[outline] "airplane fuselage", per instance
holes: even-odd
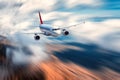
[[[39,27],[41,31],[42,31],[44,35],[48,36],[52,36],[57,37],[60,33],[61,32],[57,30],[57,31],[53,29],[54,28],[50,25],[45,24],[41,24]]]
[[[66,29],[60,28],[54,28],[53,26],[46,24],[44,24],[41,17],[40,12],[39,13],[40,24],[39,27],[42,33],[40,33],[44,35],[47,36],[51,36],[56,37],[60,35],[61,34],[66,35],[64,36],[69,35],[69,33]],[[39,34],[38,36],[39,32],[38,34],[36,32],[34,38],[35,40],[39,40],[40,38]]]

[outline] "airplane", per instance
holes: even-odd
[[[46,36],[51,36],[56,37],[62,34],[62,35],[66,36],[69,35],[69,31],[67,29],[74,26],[79,25],[79,24],[74,25],[65,27],[63,28],[53,28],[53,26],[48,24],[44,24],[40,13],[39,11],[39,17],[40,23],[39,27],[41,31],[41,33],[31,33],[34,34],[34,39],[36,40],[40,40],[40,35],[38,34],[42,34]],[[84,21],[83,23],[85,23]]]

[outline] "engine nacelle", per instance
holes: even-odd
[[[35,40],[40,40],[40,36],[36,35],[34,37]]]
[[[62,31],[62,34],[66,36],[69,35],[69,31],[66,31],[64,28]]]

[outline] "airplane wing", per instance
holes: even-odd
[[[22,33],[25,34],[45,34],[43,32],[39,33],[40,32],[31,32],[33,33],[29,32],[31,33]]]
[[[85,21],[77,24],[64,27],[62,28],[66,28],[77,27],[78,25],[85,24]]]
[[[53,29],[55,30],[66,29],[74,27],[77,27],[78,25],[85,24],[85,21],[74,25],[67,26],[60,28],[62,27],[58,28]]]

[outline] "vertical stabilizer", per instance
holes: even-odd
[[[39,13],[40,24],[43,24],[42,18],[40,12]]]

